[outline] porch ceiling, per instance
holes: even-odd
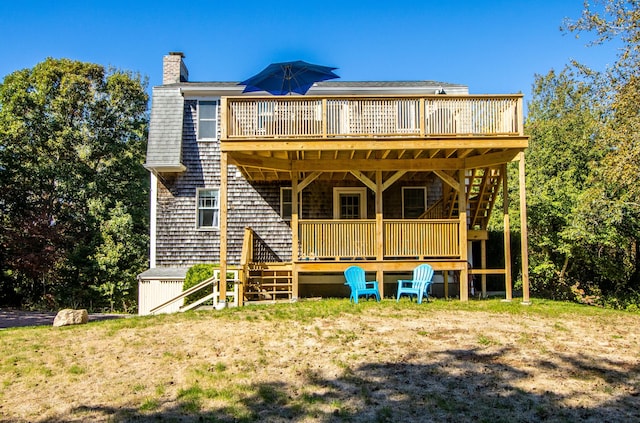
[[[481,168],[498,165],[512,161],[518,154],[526,148],[528,139],[524,137],[510,137],[497,140],[486,139],[469,141],[461,140],[396,141],[359,140],[327,141],[312,141],[306,142],[298,140],[261,142],[221,142],[221,149],[228,153],[229,163],[238,167],[245,177],[252,181],[268,181],[291,180],[294,173],[300,178],[315,172],[321,172],[320,179],[344,179],[351,171],[358,171],[375,180],[375,171],[382,170],[384,180],[399,171],[412,172],[439,171],[450,173],[457,170]]]

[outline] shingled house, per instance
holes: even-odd
[[[505,224],[505,267],[486,269],[487,225],[499,190],[507,190],[506,163],[520,160],[521,219],[526,219],[523,152],[529,142],[523,131],[522,95],[469,95],[467,86],[428,81],[408,82],[361,82],[327,81],[315,84],[306,95],[281,96],[242,94],[243,87],[234,82],[190,82],[182,53],[172,53],[164,57],[163,85],[153,88],[148,150],[145,166],[151,174],[151,245],[149,270],[139,276],[139,314],[158,312],[158,306],[180,293],[187,268],[198,263],[219,263],[222,276],[231,270],[239,282],[236,302],[291,300],[302,297],[348,295],[341,272],[355,262],[380,281],[383,297],[394,294],[397,279],[424,261],[434,265],[442,295],[469,298],[468,274],[475,274],[484,281],[487,274],[504,275],[507,300],[511,298],[509,211],[508,204],[501,210]],[[523,257],[524,300],[529,300],[526,253]],[[228,285],[219,283],[219,300],[227,299]],[[161,311],[178,311],[182,303],[176,300]],[[479,259],[471,266],[474,248]],[[526,224],[521,241],[526,246]]]

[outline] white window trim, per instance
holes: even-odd
[[[340,194],[359,194],[361,198],[360,219],[366,219],[367,213],[367,187],[333,187],[333,213],[334,219],[340,220]]]
[[[195,204],[195,226],[197,230],[206,231],[219,230],[220,216],[220,191],[218,187],[200,187],[196,189]],[[199,222],[200,206],[199,200],[201,191],[208,191],[213,190],[218,192],[218,209],[216,210],[218,217],[218,226],[200,226]]]
[[[197,102],[196,123],[196,137],[198,141],[218,141],[220,132],[220,112],[221,102],[219,97],[213,97],[211,98],[194,98]],[[217,102],[216,113],[216,119],[215,117],[216,125],[215,137],[211,138],[206,138],[200,137],[200,102]],[[207,119],[210,121],[211,119]]]
[[[284,197],[284,191],[292,191],[292,187],[280,187],[280,217],[285,221],[290,221],[292,217],[285,217],[284,214],[284,204],[285,206]],[[292,192],[291,198],[291,203],[287,203],[292,205],[291,206],[291,211],[293,212],[292,206],[293,204],[293,197],[292,199],[293,194]]]
[[[405,190],[417,190],[422,189],[424,192],[424,209],[426,212],[428,203],[427,200],[427,188],[424,186],[403,186],[402,189],[402,218],[405,219]]]

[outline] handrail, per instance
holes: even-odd
[[[219,282],[219,279],[212,277],[207,279],[192,287],[184,291],[177,296],[153,308],[148,313],[153,314],[158,311],[186,297],[187,296],[192,294],[216,282]]]

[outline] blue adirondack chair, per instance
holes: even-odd
[[[345,284],[349,286],[351,290],[350,300],[357,304],[359,296],[365,296],[365,298],[371,295],[375,296],[377,301],[380,302],[380,295],[377,281],[365,281],[365,273],[363,269],[357,266],[351,266],[344,271],[346,282]]]
[[[418,304],[421,304],[423,296],[428,298],[428,291],[431,284],[434,272],[433,268],[428,264],[421,264],[413,270],[413,280],[398,280],[397,302],[399,300],[401,295],[407,294],[411,299],[413,295],[416,295]]]

